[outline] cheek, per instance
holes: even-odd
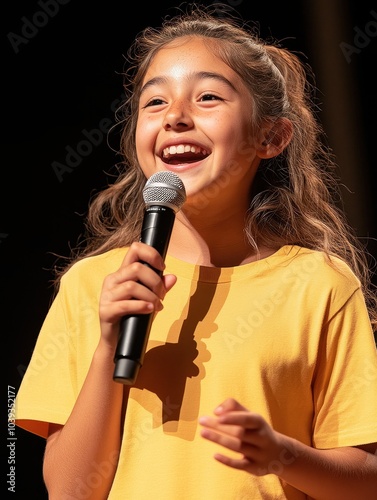
[[[236,168],[236,165],[243,170],[245,169],[249,169],[251,164],[254,160],[256,155],[256,150],[254,144],[254,140],[249,128],[245,126],[236,126],[223,131],[219,141],[225,146],[222,149],[222,154],[225,160],[225,164],[232,168]]]
[[[221,140],[228,141],[235,141],[244,140],[246,135],[249,133],[249,121],[245,119],[243,111],[237,108],[227,113],[220,113],[211,117],[212,122],[211,125],[212,130],[216,133],[216,136]]]
[[[229,129],[229,134],[227,138],[229,144],[233,144],[233,150],[236,150],[241,155],[246,153],[247,151],[255,149],[255,139],[253,135],[252,128],[249,120],[240,113],[239,118],[233,121],[234,126]]]
[[[135,140],[137,153],[138,157],[143,156],[154,153],[154,145],[156,140],[157,134],[157,128],[156,123],[152,120],[146,119],[142,119],[138,121],[135,133]]]

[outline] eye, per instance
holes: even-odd
[[[143,106],[143,109],[153,106],[157,106],[161,105],[165,103],[166,102],[159,98],[154,98],[147,102],[145,106]]]
[[[200,99],[202,101],[210,101],[217,100],[222,101],[223,99],[218,96],[214,94],[208,93],[204,94],[203,94]]]

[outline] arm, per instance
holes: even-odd
[[[116,471],[121,441],[123,394],[127,398],[127,387],[113,381],[114,357],[118,336],[120,318],[127,314],[141,314],[162,309],[161,300],[165,294],[175,283],[175,277],[169,275],[161,278],[149,267],[138,262],[143,260],[156,269],[163,269],[164,263],[155,249],[141,243],[134,243],[130,248],[119,270],[107,277],[104,281],[101,293],[99,309],[101,332],[101,336],[93,357],[88,373],[70,416],[64,426],[51,426],[44,458],[43,473],[50,500],[72,500],[79,498],[94,500],[107,498]]]
[[[316,500],[358,500],[362,498],[373,499],[377,490],[377,454],[377,443],[356,448],[349,447],[327,450],[315,449],[273,430],[261,416],[248,411],[233,399],[229,399],[215,410],[215,417],[203,417],[199,420],[203,427],[201,433],[203,437],[241,454],[236,458],[217,453],[214,458],[227,466],[246,471],[259,476],[274,473],[281,479]]]
[[[64,427],[50,426],[50,435],[47,440],[43,466],[43,473],[50,500],[83,498],[94,499],[101,499],[106,498],[116,471],[120,445],[121,427],[121,411],[123,391],[123,386],[112,381],[113,362],[111,353],[104,345],[99,345],[94,355],[87,377],[71,414]]]

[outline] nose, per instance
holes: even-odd
[[[193,121],[191,115],[190,105],[186,101],[180,100],[176,100],[171,104],[166,112],[164,119],[163,126],[165,130],[172,130],[187,129],[193,126]]]

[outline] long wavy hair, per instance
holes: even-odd
[[[184,12],[181,8],[176,16],[165,18],[160,28],[147,28],[138,35],[127,53],[124,74],[124,89],[126,97],[116,115],[118,124],[122,129],[120,148],[121,162],[117,165],[118,175],[117,180],[91,199],[85,224],[86,232],[84,242],[73,250],[69,262],[57,272],[57,281],[77,260],[130,244],[139,238],[144,209],[142,193],[146,180],[136,156],[135,133],[138,116],[138,104],[142,82],[151,61],[161,48],[183,37],[203,37],[219,57],[241,77],[248,88],[253,102],[250,136],[254,134],[265,120],[289,119],[293,126],[293,136],[285,150],[275,158],[262,160],[250,195],[250,207],[247,214],[245,232],[255,250],[262,244],[272,247],[293,244],[324,252],[329,256],[337,256],[349,264],[361,283],[374,329],[377,322],[376,299],[371,278],[370,256],[347,222],[341,207],[341,196],[336,172],[337,168],[331,151],[326,145],[325,135],[316,113],[314,77],[310,68],[294,53],[284,48],[276,41],[266,41],[261,39],[256,28],[242,20],[226,6],[219,4],[206,7],[191,4]]]

